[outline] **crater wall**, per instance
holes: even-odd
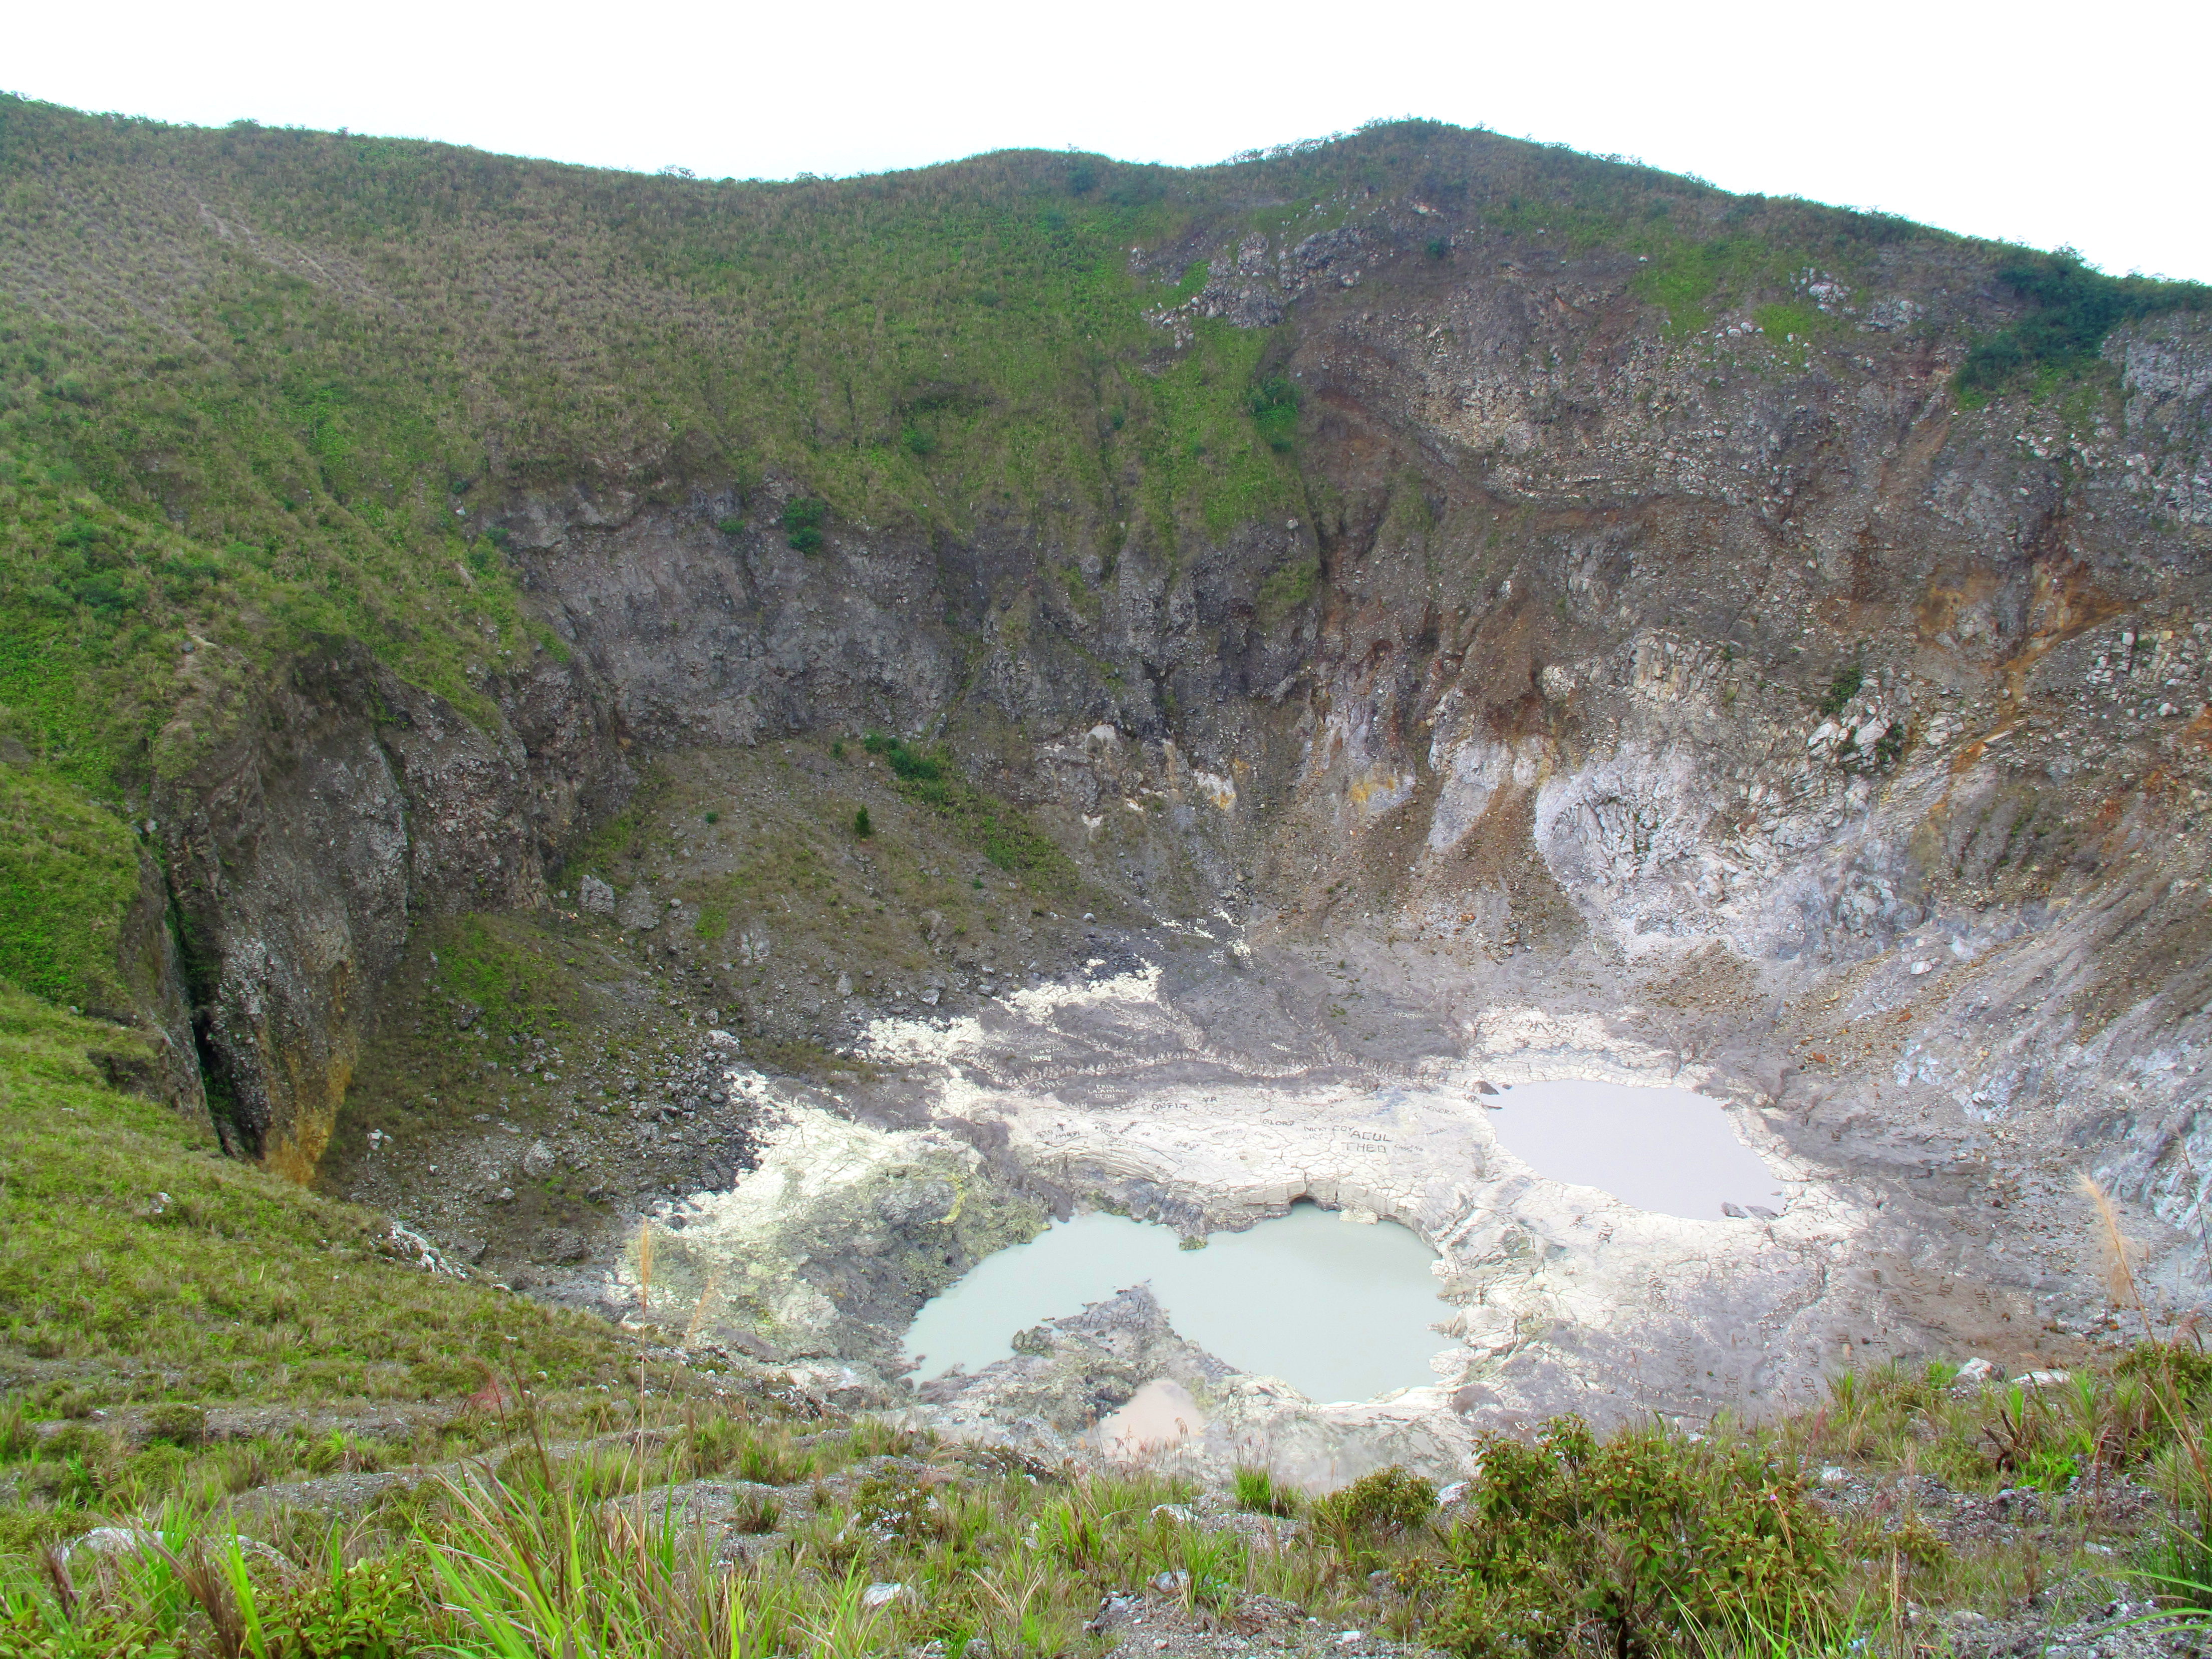
[[[1159,373],[1209,327],[1265,333],[1264,368],[1296,390],[1300,507],[1225,528],[1078,503],[943,525],[838,517],[814,552],[790,546],[778,514],[807,485],[796,472],[507,485],[476,509],[501,532],[547,646],[526,665],[485,676],[501,721],[475,724],[342,647],[288,665],[245,736],[168,788],[158,812],[201,1009],[199,1040],[238,1141],[304,1177],[314,1170],[411,921],[426,912],[544,906],[562,858],[624,805],[642,773],[697,751],[875,729],[948,744],[969,776],[1031,814],[1126,914],[1119,948],[1227,918],[1245,953],[1401,965],[1443,1047],[1474,1041],[1484,1006],[1601,1006],[1620,1035],[1743,1080],[1864,1208],[1978,1250],[2026,1327],[2081,1321],[2086,1265],[2043,1235],[2084,1165],[2135,1202],[2173,1295],[2204,1288],[2181,1239],[2201,1223],[2206,952],[2208,407],[2212,345],[2193,315],[2126,325],[2106,343],[2097,398],[1962,403],[1950,378],[1978,329],[2002,311],[1989,275],[1915,243],[1860,289],[1806,272],[1797,332],[1739,308],[1675,325],[1639,295],[1635,257],[1454,221],[1405,196],[1329,239],[1233,235],[1131,258],[1207,264],[1199,296],[1152,316]],[[1930,1289],[1918,1328],[1955,1334]]]

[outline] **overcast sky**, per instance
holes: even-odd
[[[1418,115],[1637,158],[1725,186],[1887,210],[1964,232],[2081,251],[2104,268],[2212,279],[2202,72],[2212,57],[2212,6],[2201,0],[2057,5],[2040,0],[1687,4],[1401,0],[1070,7],[970,0],[750,4],[502,4],[410,0],[349,9],[247,0],[110,0],[96,7],[25,5],[9,23],[9,89],[82,108],[216,125],[236,119],[431,138],[595,165],[763,178],[904,167],[1009,146],[1077,147],[1127,159],[1191,164],[1397,115]]]

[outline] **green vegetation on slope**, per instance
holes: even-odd
[[[48,1432],[0,1419],[0,1462],[16,1494],[0,1504],[0,1536],[31,1544],[166,1497],[157,1547],[60,1575],[25,1552],[0,1561],[0,1655],[466,1655],[749,1656],[894,1653],[1089,1655],[1154,1644],[1307,1653],[1386,1638],[1468,1659],[1923,1653],[1969,1621],[2023,1620],[2036,1639],[2119,1598],[2194,1620],[2212,1599],[2201,1541],[2205,1358],[2192,1346],[2150,1344],[2056,1397],[1890,1370],[1838,1378],[1820,1408],[1754,1430],[1719,1423],[1699,1433],[1639,1425],[1600,1437],[1571,1417],[1541,1425],[1532,1444],[1493,1438],[1454,1502],[1404,1468],[1383,1468],[1315,1500],[1256,1467],[1237,1470],[1232,1498],[1146,1468],[1080,1469],[823,1413],[758,1378],[710,1397],[674,1368],[654,1369],[632,1397],[519,1389],[509,1410],[401,1445],[339,1435],[200,1447],[190,1423],[166,1418],[138,1450],[87,1424]],[[219,1503],[251,1480],[405,1467],[412,1453],[420,1475],[342,1529],[301,1491],[251,1522],[276,1549],[238,1553]],[[2124,1472],[2156,1495],[2151,1516],[2113,1480]],[[1985,1633],[2026,1646],[2020,1625]]]
[[[30,762],[27,751],[21,763],[0,763],[0,984],[9,981],[54,1002],[120,1012],[130,1006],[118,982],[118,921],[139,885],[137,854],[131,833],[112,812],[101,810],[66,779]]]
[[[2077,373],[2096,361],[2106,337],[2120,323],[2174,311],[2202,311],[2212,307],[2212,285],[2131,276],[2117,278],[2095,270],[2069,253],[2027,255],[1999,269],[1999,280],[2031,305],[2028,313],[2014,324],[1976,345],[1958,372],[1961,392],[1983,397],[2035,384],[2042,377]]]
[[[605,1326],[428,1273],[387,1252],[386,1226],[370,1213],[319,1198],[278,1177],[222,1158],[211,1139],[159,1106],[104,1086],[87,1050],[133,1050],[143,1045],[134,1033],[66,1014],[36,999],[0,987],[0,1370],[11,1395],[53,1412],[149,1401],[450,1396],[480,1388],[489,1365],[502,1372],[518,1365],[569,1383],[617,1371],[623,1352]]]
[[[1077,878],[1072,861],[1049,838],[1035,829],[1023,814],[975,787],[961,773],[948,748],[921,749],[881,733],[871,732],[864,738],[866,753],[883,758],[896,777],[900,793],[937,811],[954,837],[977,848],[997,867],[1029,878],[1042,891],[1062,896],[1073,890]]]
[[[1024,151],[877,178],[766,185],[600,173],[417,143],[237,126],[216,132],[84,115],[0,99],[0,267],[9,274],[0,307],[0,633],[26,644],[0,665],[0,699],[112,768],[185,763],[221,726],[221,705],[181,651],[196,632],[255,664],[316,631],[358,636],[409,678],[480,711],[487,680],[530,648],[501,547],[478,527],[513,490],[582,482],[684,498],[698,484],[736,493],[726,533],[754,526],[811,553],[857,528],[905,525],[959,534],[1008,518],[1080,540],[1141,521],[1168,547],[1297,505],[1297,390],[1263,369],[1270,334],[1200,319],[1179,353],[1145,314],[1197,291],[1202,265],[1157,279],[1133,265],[1131,250],[1214,242],[1256,228],[1289,240],[1353,222],[1408,194],[1479,216],[1498,234],[1650,256],[1640,288],[1682,323],[1724,293],[1923,231],[1896,221],[1753,198],[1712,228],[1719,192],[1646,169],[1415,121],[1188,172]]]
[[[435,981],[446,997],[465,1006],[471,1025],[480,1020],[489,1035],[501,1038],[516,1032],[553,1031],[567,1025],[566,1006],[574,994],[568,977],[539,930],[525,919],[473,915],[428,921],[427,943],[438,966]]]
[[[35,711],[57,733],[129,767],[148,764],[185,640],[200,631],[259,660],[315,631],[357,635],[415,682],[480,708],[483,679],[526,648],[501,550],[476,526],[501,490],[576,480],[677,489],[695,480],[749,492],[769,473],[804,486],[780,518],[790,544],[816,552],[842,521],[967,526],[1003,514],[1091,523],[1129,510],[1117,497],[1134,473],[1163,526],[1270,507],[1292,492],[1291,473],[1238,416],[1250,367],[1243,340],[1159,368],[1143,310],[1160,295],[1127,269],[1128,246],[1176,234],[1215,205],[1177,174],[1104,166],[1086,179],[1063,158],[1018,155],[860,182],[744,185],[592,173],[429,145],[238,127],[217,132],[100,119],[0,100],[0,256],[11,273],[0,321],[0,510],[14,533],[0,603],[9,636],[38,642],[16,666],[49,686]],[[86,682],[122,663],[161,665],[142,695],[126,673],[97,690]],[[0,662],[0,703],[32,704]]]
[[[1632,258],[1639,266],[1628,284],[1632,295],[1660,311],[1668,332],[1685,335],[1705,330],[1726,308],[1747,304],[1763,311],[1761,331],[1777,338],[1797,320],[1809,331],[1830,331],[1838,321],[1797,301],[1809,276],[1821,272],[1850,285],[1880,283],[1885,254],[1906,242],[1952,243],[1960,240],[1891,216],[1831,208],[1795,198],[1731,196],[1674,179],[1666,189],[1641,169],[1592,161],[1589,173],[1565,189],[1522,189],[1483,212],[1484,224],[1540,250],[1578,255],[1605,252]]]
[[[79,780],[100,790],[187,767],[227,730],[237,690],[277,655],[323,634],[360,637],[409,678],[481,714],[483,675],[530,645],[495,549],[444,504],[445,483],[463,459],[392,439],[372,451],[330,452],[331,401],[401,403],[442,395],[420,383],[398,387],[365,362],[376,323],[290,281],[267,304],[169,324],[222,336],[225,355],[184,349],[153,321],[97,329],[52,320],[0,299],[0,699]],[[320,402],[302,406],[288,393],[305,357],[330,387]],[[18,225],[10,257],[33,257]]]

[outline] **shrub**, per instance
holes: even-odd
[[[1243,1541],[1231,1532],[1208,1533],[1195,1528],[1176,1527],[1170,1534],[1170,1558],[1183,1576],[1184,1595],[1188,1604],[1218,1619],[1227,1617],[1249,1571],[1248,1550]]]
[[[1317,1527],[1343,1537],[1372,1539],[1394,1535],[1421,1524],[1436,1510],[1437,1498],[1433,1484],[1395,1465],[1373,1472],[1313,1504],[1313,1518]]]
[[[781,1506],[778,1500],[764,1492],[756,1492],[742,1495],[727,1521],[732,1530],[747,1534],[764,1534],[775,1531],[781,1517]]]
[[[827,502],[817,497],[800,496],[793,499],[783,509],[781,520],[789,547],[811,556],[824,545],[823,526],[827,515]]]
[[[94,1504],[106,1492],[106,1483],[102,1469],[86,1455],[74,1454],[33,1465],[18,1478],[23,1491],[53,1505],[82,1507]]]
[[[854,1496],[853,1518],[858,1526],[884,1540],[896,1540],[914,1547],[943,1532],[950,1517],[939,1488],[914,1474],[900,1472],[872,1475],[860,1483]]]
[[[375,1473],[382,1468],[387,1458],[385,1449],[374,1443],[359,1439],[334,1428],[328,1436],[304,1449],[300,1456],[301,1466],[318,1476],[338,1473]]]
[[[1957,384],[1963,393],[1989,395],[2021,386],[2042,369],[2077,370],[2094,362],[2109,331],[2120,323],[2174,310],[2202,311],[2212,307],[2212,286],[2140,276],[2113,277],[2092,269],[2069,251],[2030,256],[2000,269],[1998,279],[2031,306],[2027,315],[1969,352],[1958,372]]]
[[[1864,683],[1864,672],[1862,665],[1854,664],[1834,676],[1827,692],[1819,705],[1820,712],[1826,716],[1832,716],[1839,713],[1859,692]]]
[[[2141,1376],[2168,1390],[2176,1402],[2196,1409],[2212,1401],[2212,1356],[2176,1342],[2141,1341],[2118,1361],[2114,1369],[2118,1377]]]
[[[1079,1571],[1103,1567],[1111,1559],[1111,1543],[1107,1516],[1102,1513],[1097,1482],[1085,1482],[1047,1504],[1037,1520],[1036,1531],[1039,1549]]]
[[[155,1407],[148,1415],[147,1426],[150,1438],[182,1447],[197,1446],[204,1442],[207,1431],[205,1410],[195,1405],[173,1403]]]
[[[426,1607],[404,1558],[373,1558],[345,1564],[334,1555],[321,1575],[301,1575],[279,1594],[270,1620],[276,1627],[277,1639],[268,1643],[269,1650],[308,1659],[374,1659],[414,1651],[427,1644]]]
[[[868,839],[873,835],[872,827],[868,809],[864,805],[856,810],[852,824],[854,836],[860,839]]]
[[[1438,237],[1431,240],[1426,245],[1425,252],[1431,260],[1440,261],[1448,258],[1452,249],[1449,238]]]
[[[1282,1516],[1295,1516],[1298,1508],[1298,1496],[1295,1490],[1278,1483],[1267,1469],[1252,1467],[1238,1467],[1234,1473],[1234,1490],[1238,1508],[1250,1512]]]
[[[863,742],[869,754],[883,758],[896,777],[906,781],[942,781],[951,771],[950,758],[941,751],[933,752],[915,748],[902,740],[878,732],[869,732]]]
[[[788,1434],[760,1434],[749,1438],[738,1450],[736,1460],[736,1470],[744,1480],[764,1485],[777,1486],[793,1484],[812,1472],[815,1460],[811,1453],[793,1444]]]
[[[1801,1484],[1746,1447],[1684,1442],[1656,1429],[1627,1429],[1601,1445],[1577,1418],[1549,1422],[1533,1447],[1495,1436],[1486,1440],[1467,1519],[1451,1527],[1437,1578],[1443,1607],[1431,1634],[1438,1644],[1468,1659],[1552,1649],[1585,1619],[1601,1624],[1614,1654],[1628,1659],[1678,1643],[1702,1648],[1725,1633],[1788,1629],[1816,1636],[1832,1617],[1838,1558],[1832,1525],[1806,1500]]]
[[[1283,376],[1275,374],[1258,382],[1247,395],[1247,407],[1262,439],[1277,453],[1288,453],[1294,446],[1301,395],[1296,383]]]

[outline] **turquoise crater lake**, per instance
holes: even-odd
[[[939,1376],[957,1365],[972,1371],[1012,1355],[1012,1337],[1043,1320],[1069,1316],[1128,1286],[1146,1282],[1179,1334],[1240,1370],[1279,1377],[1316,1401],[1359,1401],[1394,1389],[1436,1384],[1428,1360],[1452,1343],[1429,1328],[1452,1314],[1430,1268],[1437,1255],[1411,1230],[1388,1220],[1363,1225],[1307,1201],[1243,1231],[1212,1233],[1205,1249],[1184,1250],[1172,1229],[1099,1212],[1054,1224],[1035,1241],[994,1255],[921,1309],[906,1340],[920,1379]]]

